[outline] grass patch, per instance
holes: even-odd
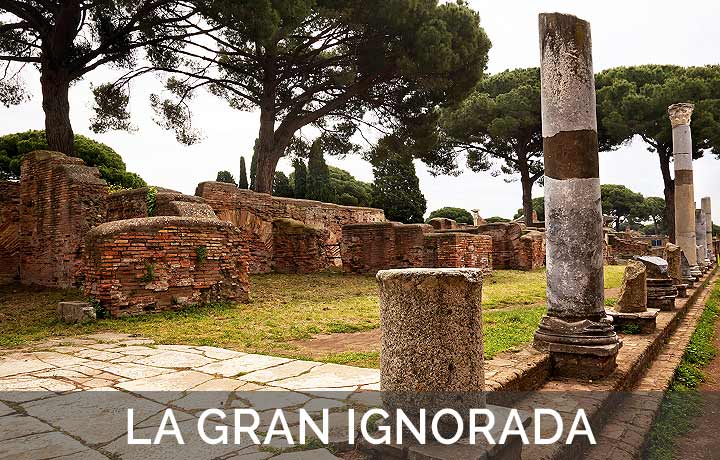
[[[80,292],[54,290],[20,286],[0,287],[0,347],[16,346],[50,337],[79,335],[102,331],[114,331],[140,335],[162,344],[212,345],[243,351],[305,359],[295,341],[309,339],[318,334],[352,333],[377,329],[379,325],[378,292],[375,277],[328,272],[308,275],[292,275],[276,274],[251,276],[251,303],[238,305],[218,304],[120,319],[103,319],[91,324],[69,326],[57,321],[56,306],[60,300],[82,300]],[[485,354],[489,358],[500,352],[529,342],[545,309],[545,270],[530,271],[496,271],[484,280],[483,299],[485,330]],[[330,354],[321,360],[366,367],[376,367],[379,358],[375,351]],[[606,273],[622,271],[622,267],[606,267]],[[606,283],[613,284],[613,276],[606,276]],[[499,307],[520,307],[496,311]]]
[[[654,421],[649,437],[649,441],[645,456],[649,460],[672,460],[676,458],[674,454],[675,440],[691,431],[694,427],[694,418],[701,408],[702,402],[697,389],[704,379],[703,368],[717,355],[718,351],[713,342],[715,335],[715,324],[720,314],[720,281],[715,286],[688,346],[685,351],[682,361],[676,370],[675,375],[670,387],[663,400],[658,417]]]

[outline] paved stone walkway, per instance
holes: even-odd
[[[324,449],[287,453],[280,453],[287,445],[274,443],[264,449],[252,444],[207,447],[199,438],[188,440],[181,450],[152,446],[127,446],[126,425],[117,423],[118,416],[126,421],[126,408],[138,405],[144,412],[136,416],[139,437],[152,437],[156,431],[167,403],[183,416],[178,419],[179,426],[196,424],[200,410],[217,406],[218,392],[267,395],[259,392],[278,392],[249,404],[261,413],[261,427],[269,425],[274,408],[294,409],[303,408],[312,413],[362,402],[369,406],[378,402],[372,399],[379,387],[379,370],[243,353],[209,346],[154,345],[152,341],[115,333],[101,333],[80,338],[65,338],[49,341],[29,349],[0,352],[0,427],[0,459],[29,459],[174,458],[263,460],[271,457],[278,460],[329,459],[337,458]],[[102,404],[91,404],[92,398],[78,396],[80,391],[102,391]]]

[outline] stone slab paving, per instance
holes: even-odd
[[[379,370],[243,353],[210,346],[155,345],[149,340],[116,333],[103,333],[77,338],[53,339],[26,349],[0,350],[0,459],[29,459],[176,458],[180,451],[185,459],[221,458],[244,460],[263,460],[274,457],[279,460],[330,459],[338,458],[325,449],[284,453],[277,450],[288,446],[272,443],[273,451],[252,445],[207,446],[192,429],[182,451],[161,445],[152,447],[128,445],[126,427],[108,414],[119,415],[125,420],[127,407],[138,407],[135,414],[136,438],[153,436],[156,432],[167,404],[173,405],[179,427],[196,425],[200,409],[212,408],[252,407],[261,412],[261,430],[270,424],[275,408],[304,408],[310,412],[339,409],[364,401],[374,402],[369,392],[379,389]],[[96,403],[87,397],[89,391],[101,391],[102,403]],[[235,392],[242,392],[242,399],[225,406]],[[288,417],[290,426],[299,421]]]

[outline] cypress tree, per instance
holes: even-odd
[[[411,156],[396,152],[402,147],[396,142],[392,143],[393,139],[389,139],[379,145],[379,150],[385,151],[373,160],[373,169],[374,179],[372,197],[372,206],[383,209],[387,219],[404,223],[421,223],[427,206],[426,200],[419,187],[419,182]],[[387,143],[392,145],[383,145]]]
[[[295,158],[292,163],[294,168],[294,194],[295,198],[306,198],[307,178],[307,168],[304,161],[299,158]]]
[[[321,142],[317,139],[311,146],[308,163],[306,194],[306,198],[324,202],[334,202],[334,192],[331,186],[329,170],[324,158]]]
[[[245,163],[244,156],[241,156],[240,161],[240,174],[238,180],[238,184],[239,188],[244,189],[248,189],[248,183],[246,167]]]

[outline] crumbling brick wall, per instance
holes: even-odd
[[[492,237],[485,235],[478,235],[456,232],[448,232],[444,233],[430,233],[425,235],[425,261],[424,266],[438,268],[480,268],[487,271],[491,271],[492,245]]]
[[[23,283],[62,287],[78,286],[82,281],[82,254],[85,235],[95,226],[103,222],[106,214],[107,198],[107,185],[96,168],[87,167],[81,159],[67,156],[61,153],[46,151],[33,151],[24,157],[21,167],[20,196],[20,278]]]
[[[208,218],[216,217],[211,207],[201,197],[185,195],[173,190],[157,187],[144,187],[136,189],[119,191],[110,194],[108,200],[107,221],[111,221],[135,218],[158,216],[174,216]],[[152,216],[148,210],[148,202],[153,203]]]
[[[196,195],[205,199],[221,220],[230,222],[249,231],[252,236],[250,244],[250,273],[265,273],[271,271],[273,254],[272,221],[279,218],[289,218],[327,231],[327,239],[323,242],[328,252],[338,248],[342,238],[342,227],[347,224],[369,222],[384,222],[385,218],[382,210],[370,208],[343,206],[310,200],[276,197],[238,188],[231,184],[216,182],[203,182],[197,186]],[[336,265],[340,265],[339,258]]]
[[[519,270],[533,270],[545,266],[545,235],[537,231],[530,231],[520,237],[517,255],[517,265]]]
[[[522,269],[518,259],[518,254],[520,250],[520,239],[522,235],[522,229],[520,225],[516,223],[497,222],[479,226],[474,229],[473,233],[488,235],[492,237],[493,254],[492,259],[493,269]]]
[[[19,280],[20,253],[19,222],[20,192],[20,184],[17,182],[1,181],[0,184],[0,285],[9,284]]]
[[[245,232],[229,223],[214,219],[179,217],[150,217],[109,222],[92,229],[86,236],[85,267],[85,294],[98,300],[114,317],[179,308],[192,304],[215,301],[248,301],[249,290],[247,238]]]
[[[397,224],[389,222],[378,222],[376,223],[350,224],[343,226],[341,249],[343,270],[352,273],[375,273],[380,270],[391,268],[404,268],[398,264],[395,247],[395,228]]]
[[[607,235],[609,257],[610,260],[625,259],[631,259],[637,256],[650,255],[650,243],[640,240],[634,240],[630,238],[624,238],[617,234],[611,233]]]
[[[310,226],[291,219],[275,219],[273,223],[273,249],[272,270],[279,273],[311,273],[323,270],[328,267],[328,260],[324,251],[323,242],[327,237],[325,230]]]
[[[445,230],[458,229],[459,227],[458,223],[455,220],[447,218],[436,217],[429,220],[428,223],[430,225],[436,230]]]
[[[458,232],[433,232],[432,226],[421,224],[404,225],[397,223],[384,222],[380,223],[352,224],[343,227],[342,257],[344,270],[353,273],[375,273],[380,270],[396,268],[443,267],[466,267],[491,269],[492,237],[481,235],[474,235]]]

